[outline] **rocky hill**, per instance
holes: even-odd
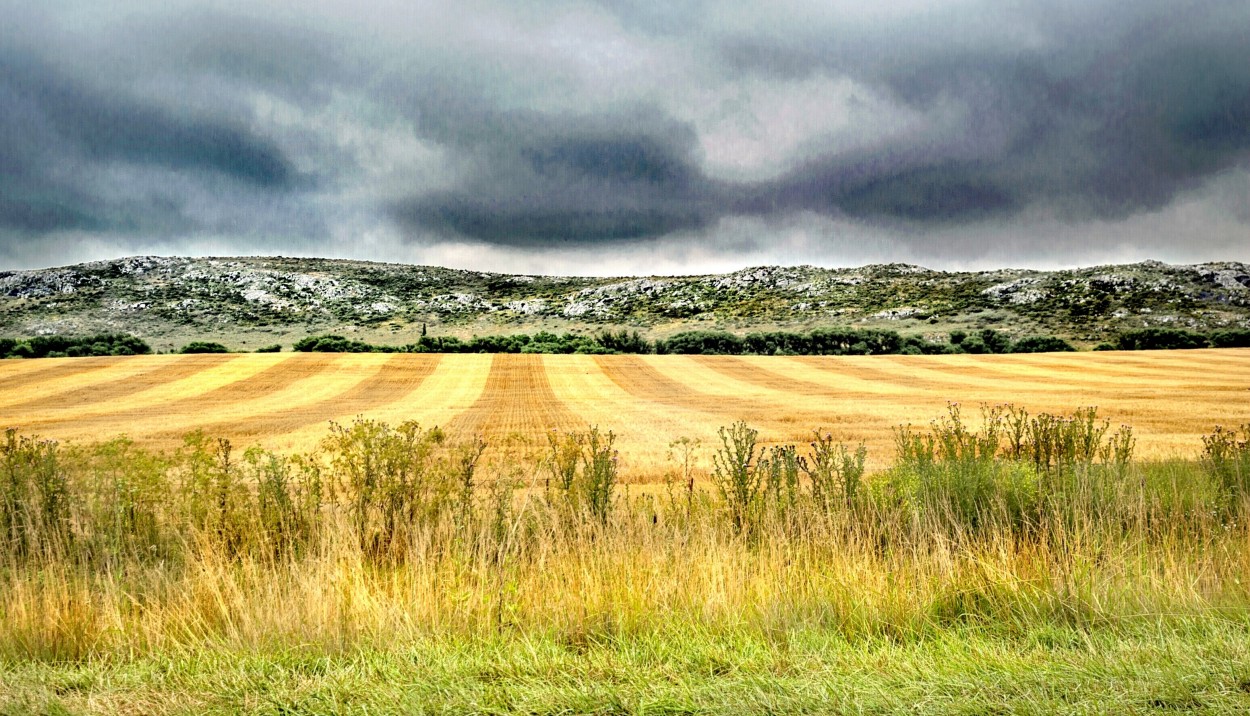
[[[238,258],[173,258],[142,256],[42,270],[0,272],[0,335],[21,336],[111,331],[133,332],[161,348],[208,336],[239,348],[333,331],[379,342],[404,343],[420,332],[461,335],[542,330],[594,331],[604,327],[630,327],[658,336],[689,328],[753,329],[826,325],[894,328],[903,333],[939,334],[954,329],[992,327],[1015,334],[1047,333],[1089,345],[1126,329],[1161,326],[1207,330],[1250,326],[1250,265],[1230,262],[1175,266],[1155,262],[1060,271],[1004,270],[980,272],[942,272],[899,263],[836,270],[811,267],[757,267],[726,274],[678,277],[585,278],[497,274],[432,267],[333,260],[260,257]]]

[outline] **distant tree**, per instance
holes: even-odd
[[[1011,352],[1011,343],[1010,339],[1007,335],[992,329],[987,328],[979,331],[978,336],[985,347],[985,353],[1002,354]]]
[[[985,344],[979,336],[973,335],[965,338],[957,347],[963,352],[970,354],[984,354],[989,352],[986,348]]]
[[[646,354],[654,352],[654,346],[637,331],[630,331],[622,330],[615,332],[609,330],[597,335],[594,340],[601,347],[607,351],[628,354]]]
[[[227,353],[230,351],[224,345],[216,342],[194,341],[183,346],[179,351],[180,354],[199,354],[222,353]]]
[[[1039,353],[1062,352],[1073,352],[1077,349],[1066,341],[1057,337],[1043,336],[1033,336],[1021,339],[1013,344],[1011,352],[1016,353]]]
[[[1212,347],[1221,348],[1239,348],[1250,347],[1250,329],[1230,329],[1214,332],[1210,338],[1210,343]]]
[[[734,355],[738,355],[744,352],[745,343],[743,339],[731,333],[720,331],[690,331],[675,334],[665,341],[657,343],[657,352],[673,354]]]
[[[67,357],[151,354],[150,346],[137,337],[123,334],[100,334],[81,337],[55,335],[51,336],[38,336],[24,340],[0,339],[0,356],[37,358],[42,357]]]
[[[746,352],[759,355],[803,355],[810,354],[813,349],[813,341],[810,333],[806,334],[793,332],[775,331],[762,333],[749,333],[745,338],[745,348]]]
[[[411,352],[422,353],[458,353],[465,352],[465,345],[459,338],[452,336],[437,337],[431,336],[421,336],[416,343],[408,347]]]
[[[300,352],[358,353],[379,352],[379,348],[366,343],[349,339],[336,335],[326,335],[322,336],[312,336],[299,340],[293,347],[295,351]]]
[[[901,351],[903,339],[896,331],[864,330],[849,328],[816,328],[809,333],[810,348],[804,353],[812,355],[858,355],[895,354]]]
[[[1148,350],[1189,349],[1206,348],[1209,344],[1207,338],[1203,335],[1182,329],[1166,328],[1148,328],[1120,334],[1116,342],[1116,347],[1121,350]]]
[[[937,343],[931,342],[918,335],[904,337],[900,351],[901,354],[910,355],[939,355],[958,351],[950,345],[945,343]]]

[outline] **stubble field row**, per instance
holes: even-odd
[[[543,445],[548,431],[583,429],[592,424],[614,431],[630,472],[643,476],[665,464],[668,442],[679,437],[699,438],[710,446],[718,427],[740,419],[760,428],[764,442],[804,442],[817,427],[844,442],[865,442],[873,465],[890,460],[894,426],[925,421],[942,413],[950,400],[967,405],[1011,403],[1036,411],[1065,412],[1080,406],[1097,406],[1105,418],[1134,426],[1141,456],[1192,455],[1213,426],[1250,422],[1250,350],[988,356],[758,357],[673,356],[282,354],[155,356],[0,362],[0,424],[28,433],[82,442],[124,434],[151,447],[173,447],[192,429],[282,451],[305,451],[323,437],[330,421],[347,422],[359,415],[395,424],[408,419],[461,436],[480,433],[493,444]]]

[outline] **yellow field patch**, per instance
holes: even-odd
[[[182,375],[200,370],[194,359],[199,357],[137,356],[122,360],[106,357],[84,358],[60,358],[0,361],[0,365],[15,364],[25,367],[43,364],[42,369],[21,371],[11,375],[0,374],[0,384],[5,388],[0,393],[0,410],[6,407],[19,412],[25,407],[72,407],[81,403],[74,394],[80,391],[89,394],[98,388],[106,388],[110,383],[119,382],[134,392],[161,385]],[[156,383],[145,382],[144,377],[155,373]],[[91,397],[86,403],[99,403],[99,398]],[[216,360],[228,359],[232,356],[215,356]]]
[[[4,408],[19,416],[29,416],[37,424],[67,419],[78,421],[92,415],[107,415],[121,419],[133,412],[202,394],[221,386],[246,378],[266,367],[255,361],[241,360],[242,356],[218,354],[140,358],[146,364],[144,370],[119,377],[111,373],[112,365],[107,368],[110,372],[106,380],[68,390],[52,390],[37,400],[25,402]],[[74,383],[86,380],[90,373],[74,377]],[[128,359],[119,359],[118,367]]]
[[[0,360],[0,384],[11,386],[40,379],[42,374],[63,375],[68,373],[79,372],[90,365],[100,366],[101,361],[80,358],[76,359],[54,359],[12,359]]]
[[[892,459],[893,427],[907,422],[924,425],[944,412],[948,402],[959,402],[975,423],[979,403],[1013,403],[1033,411],[1065,412],[1094,404],[1109,419],[1134,426],[1142,456],[1193,455],[1202,448],[1199,438],[1216,426],[1250,422],[1250,350],[1202,351],[981,356],[774,357],[301,354],[123,357],[0,362],[0,424],[58,438],[98,439],[124,433],[147,445],[170,446],[196,427],[244,444],[257,442],[279,450],[305,450],[322,438],[330,421],[345,423],[357,415],[395,424],[414,419],[425,427],[442,426],[455,435],[482,434],[495,443],[519,440],[541,450],[547,431],[599,428],[615,431],[626,468],[649,476],[669,467],[668,442],[681,437],[700,438],[706,456],[715,446],[717,428],[740,418],[759,428],[764,442],[807,441],[813,428],[823,428],[842,441],[867,443],[874,466]]]
[[[616,432],[618,449],[627,457],[629,467],[658,467],[666,465],[670,442],[683,437],[700,440],[704,445],[712,445],[717,424],[707,413],[688,407],[647,400],[633,394],[608,376],[597,357],[578,355],[547,355],[544,359],[552,391],[582,422],[578,429],[585,429],[593,425]]]
[[[498,354],[493,356],[485,386],[478,399],[444,426],[450,435],[457,436],[480,435],[494,438],[518,436],[531,441],[545,441],[544,434],[551,430],[569,430],[578,427],[581,421],[559,399],[552,391],[541,355],[514,355]]]
[[[6,419],[30,431],[76,439],[102,439],[121,433],[146,442],[170,443],[198,427],[221,422],[232,428],[223,435],[233,437],[232,423],[250,415],[275,412],[340,393],[367,374],[369,367],[359,356],[265,355],[247,356],[180,356],[178,377],[163,384],[118,397],[102,392],[98,401],[87,406],[60,406],[50,399],[51,409],[33,409]]]
[[[58,410],[90,410],[90,406],[127,400],[141,392],[162,390],[172,382],[200,372],[206,368],[205,361],[196,360],[164,361],[142,368],[137,360],[134,365],[127,365],[123,362],[99,369],[84,366],[79,374],[52,381],[42,381],[34,390],[16,391],[20,396],[25,391],[24,399],[5,403],[6,410],[17,412],[47,410],[54,404]],[[213,356],[217,363],[231,361],[233,356]]]
[[[370,410],[366,413],[367,417],[395,424],[408,420],[415,421],[425,428],[446,427],[455,417],[469,409],[483,393],[492,364],[493,356],[487,354],[443,355],[437,366],[423,382],[419,390],[409,395],[399,402],[390,404],[381,409]]]
[[[346,391],[318,401],[301,404],[280,412],[255,414],[238,425],[207,426],[204,430],[211,432],[232,427],[237,432],[265,440],[268,446],[286,450],[306,450],[324,438],[331,422],[346,425],[356,418],[366,416],[393,424],[398,424],[410,418],[407,412],[412,403],[420,400],[420,392],[427,380],[440,364],[442,356],[434,355],[395,355],[372,357],[377,370]]]

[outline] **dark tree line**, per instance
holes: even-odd
[[[0,358],[23,358],[113,356],[150,354],[153,350],[146,342],[134,336],[122,334],[100,334],[78,337],[62,336],[58,335],[40,336],[24,339],[0,338]]]
[[[1030,336],[1013,340],[1007,334],[990,328],[974,332],[951,331],[948,341],[931,341],[917,335],[904,336],[889,330],[844,328],[818,328],[807,332],[775,331],[739,335],[725,331],[704,330],[679,332],[665,339],[648,340],[637,331],[607,331],[592,335],[546,333],[460,337],[421,335],[416,342],[398,346],[372,344],[336,335],[307,336],[292,346],[297,352],[369,353],[519,353],[576,354],[789,355],[893,355],[986,354],[1068,352],[1076,350],[1068,341],[1052,336]],[[122,333],[84,336],[40,336],[24,339],[0,338],[0,358],[27,358],[136,355],[153,353],[151,347],[140,338]],[[1175,328],[1150,328],[1125,332],[1111,342],[1100,344],[1096,350],[1154,350],[1250,347],[1250,329],[1228,329],[1206,334]],[[224,353],[230,350],[220,342],[194,341],[180,348],[179,353]],[[256,352],[279,352],[280,344],[262,347]]]
[[[1232,329],[1217,331],[1207,335],[1183,329],[1165,328],[1149,328],[1124,333],[1119,336],[1114,343],[1100,345],[1101,350],[1168,350],[1172,349],[1225,348],[1250,347],[1250,329]]]
[[[549,333],[478,336],[466,340],[455,337],[423,335],[414,343],[403,346],[378,346],[334,335],[308,337],[295,344],[295,351],[307,352],[507,353],[656,354],[733,355],[854,355],[1043,352],[1075,350],[1069,343],[1055,337],[1032,337],[1013,342],[1004,334],[989,328],[972,335],[961,332],[952,333],[950,342],[931,342],[920,336],[903,336],[894,331],[846,328],[818,328],[808,332],[775,331],[750,333],[743,336],[724,331],[687,331],[651,342],[636,331],[606,331],[593,336]]]

